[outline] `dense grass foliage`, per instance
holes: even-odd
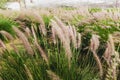
[[[103,10],[99,8],[95,8],[82,10],[77,8],[70,8],[66,8],[48,9],[39,9],[40,12],[24,11],[21,13],[17,13],[17,18],[16,16],[10,19],[5,17],[0,17],[0,31],[4,31],[10,35],[1,34],[0,39],[0,52],[2,53],[0,56],[0,75],[1,79],[6,80],[119,80],[120,69],[120,56],[119,58],[120,52],[120,24],[119,20],[120,20],[119,10],[114,11],[110,9],[105,9]],[[5,42],[6,38],[10,42],[8,43]],[[1,39],[3,35],[5,39]],[[19,27],[13,27],[17,25]],[[15,42],[17,39],[17,43]],[[10,48],[7,47],[10,46]]]
[[[6,31],[12,35],[14,36],[15,34],[12,28],[12,26],[16,26],[17,27],[16,21],[15,23],[12,19],[11,19],[1,15],[0,18],[0,28],[1,32],[2,30]],[[5,40],[3,36],[1,34],[0,36],[2,40],[4,39]]]

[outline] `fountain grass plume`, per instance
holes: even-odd
[[[102,64],[99,57],[98,56],[96,52],[97,48],[98,50],[99,44],[99,39],[98,38],[99,36],[93,34],[91,39],[90,42],[90,49],[92,52],[95,59],[97,63],[97,65],[99,69],[101,78],[102,78],[103,74],[103,71]]]
[[[47,73],[52,80],[61,80],[63,79],[59,79],[61,78],[52,71],[51,70],[47,70]]]
[[[6,36],[9,40],[13,41],[14,39],[11,34],[5,31],[1,30],[0,33],[4,36]]]
[[[33,55],[34,55],[34,54],[33,50],[27,38],[24,33],[17,28],[18,27],[13,27],[13,29],[16,33],[19,38],[22,42],[25,48],[28,53],[28,54]]]
[[[68,41],[69,38],[67,37],[66,39],[66,34],[64,34],[63,29],[62,31],[61,27],[59,27],[59,25],[53,20],[51,20],[51,24],[54,29],[52,29],[56,32],[55,33],[54,35],[58,36],[58,37],[61,41],[63,45],[63,46],[65,49],[66,55],[68,59],[69,63],[70,63],[72,55],[72,53],[70,47],[70,43]]]
[[[108,63],[108,68],[107,73],[105,79],[106,80],[117,80],[117,70],[120,63],[119,53],[115,51],[115,49],[114,45],[115,47],[112,35],[109,35],[109,39],[107,45],[108,45],[105,51],[104,56],[105,61]]]

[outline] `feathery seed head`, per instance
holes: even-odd
[[[18,27],[13,27],[13,29],[16,33],[19,38],[22,42],[24,46],[25,47],[27,52],[29,53],[27,54],[34,55],[33,49],[32,49],[30,44],[27,38],[24,33],[17,28]]]

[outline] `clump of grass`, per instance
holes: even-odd
[[[94,73],[95,67],[94,62],[90,62],[86,57],[86,60],[83,58],[87,56],[85,56],[81,57],[82,63],[80,60],[79,62],[79,57],[82,56],[79,49],[80,49],[81,42],[81,35],[77,33],[77,32],[74,27],[70,26],[69,27],[64,25],[64,23],[62,23],[62,21],[57,18],[54,19],[56,20],[52,20],[51,23],[52,28],[54,28],[56,32],[54,33],[56,37],[55,40],[56,40],[56,44],[52,44],[48,42],[47,36],[43,36],[43,33],[36,27],[40,27],[38,26],[32,26],[30,32],[31,30],[31,39],[27,39],[30,37],[26,37],[24,32],[19,29],[20,28],[13,27],[13,28],[17,35],[16,37],[24,43],[22,45],[25,47],[23,48],[19,48],[17,52],[17,55],[15,50],[10,51],[8,50],[4,51],[4,53],[5,54],[1,55],[1,64],[0,75],[3,80],[10,80],[15,79],[15,80],[19,79],[26,80],[37,80],[41,79],[46,80],[57,79],[64,80],[68,80],[72,79],[73,80],[88,79],[92,80],[93,76],[94,78],[98,78],[99,74],[98,76],[97,72],[95,76]],[[66,56],[66,55],[68,51],[68,46],[71,53],[71,55],[70,57]],[[61,32],[60,34],[58,31],[57,31],[58,27]],[[13,78],[13,73],[16,76],[14,77]],[[77,43],[74,43],[74,39],[75,41]],[[71,37],[75,37],[75,39],[73,38]],[[28,54],[32,54],[31,56]],[[37,34],[40,33],[39,35]],[[39,41],[42,40],[44,41]],[[70,30],[70,34],[69,32]]]
[[[50,80],[54,79],[63,80],[87,80],[114,79],[116,80],[118,75],[117,71],[119,66],[119,56],[118,52],[116,52],[115,44],[113,44],[115,40],[112,39],[109,35],[114,33],[114,38],[118,38],[116,40],[119,40],[118,36],[119,26],[119,16],[117,13],[111,14],[111,12],[106,12],[102,11],[100,12],[96,12],[92,14],[91,15],[87,8],[87,10],[68,10],[58,9],[60,10],[52,9],[47,11],[43,10],[43,13],[47,14],[47,16],[42,14],[42,11],[40,14],[39,12],[33,13],[29,10],[29,14],[25,12],[19,17],[18,16],[17,21],[20,21],[20,26],[19,28],[13,27],[14,33],[16,35],[13,39],[11,38],[13,35],[8,31],[4,32],[3,29],[0,33],[6,37],[7,37],[8,41],[11,41],[11,47],[15,48],[12,50],[7,49],[5,44],[4,41],[0,40],[1,47],[0,49],[2,49],[4,54],[0,55],[1,58],[0,63],[1,68],[0,69],[0,75],[3,80],[19,80],[17,79],[24,80]],[[13,42],[12,42],[14,39],[18,39],[18,40],[23,42],[19,44],[20,47],[16,46],[18,45]],[[76,20],[73,26],[73,22],[70,20],[74,20],[74,17]],[[56,15],[61,18],[53,17],[53,15]],[[83,15],[84,20],[81,20],[81,19]],[[118,32],[117,35],[113,32]],[[107,67],[110,69],[105,69]],[[80,24],[79,22],[80,19]]]

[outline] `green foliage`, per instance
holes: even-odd
[[[91,62],[88,60],[89,61],[87,64],[87,61],[88,57],[87,59],[84,55],[83,57],[81,53],[79,57],[82,58],[78,60],[81,62],[76,61],[76,58],[78,57],[73,57],[72,60],[71,64],[71,68],[69,69],[68,63],[66,62],[68,62],[64,55],[62,54],[56,54],[58,53],[54,54],[57,56],[50,55],[52,56],[50,61],[52,61],[51,64],[50,68],[58,75],[64,80],[71,80],[69,79],[74,80],[92,80],[94,78],[98,78],[98,76],[97,72],[95,76],[94,73],[95,67],[94,62]],[[85,58],[86,60],[84,60]]]
[[[102,26],[95,26],[93,29],[93,31],[97,31],[95,32],[99,34],[98,35],[103,39],[101,40],[107,41],[108,39],[109,34],[113,34],[111,33],[118,31],[115,27],[105,28],[100,27]]]
[[[42,17],[46,27],[48,27],[51,19],[54,17],[52,16],[50,16],[42,15]]]
[[[17,24],[12,20],[6,17],[2,16],[0,16],[0,30],[3,30],[8,32],[12,35],[14,36],[15,34],[12,28],[12,26],[17,26]],[[2,35],[0,35],[0,38],[3,39],[4,39]]]
[[[4,80],[33,80],[31,79],[30,78],[31,75],[33,79],[34,80],[49,80],[49,77],[48,79],[46,71],[48,68],[47,69],[46,65],[43,60],[39,57],[37,56],[40,54],[36,54],[36,56],[32,57],[24,52],[25,51],[20,51],[19,54],[18,54],[13,51],[9,53],[7,52],[5,52],[2,57],[0,62],[1,62],[2,69],[0,71],[1,71],[0,75],[3,79]]]
[[[73,10],[77,9],[71,6],[63,6],[61,7],[65,10],[69,10],[67,11],[72,10]]]
[[[80,21],[86,17],[79,15],[75,15],[71,21],[70,21],[72,25],[77,25],[79,22]]]
[[[89,8],[89,12],[91,13],[100,12],[101,10],[101,8]]]
[[[106,11],[111,12],[109,11],[115,12],[120,10],[119,8],[107,8]]]
[[[102,41],[106,42],[108,40],[108,36],[109,34],[113,34],[115,32],[119,32],[120,31],[119,26],[117,26],[115,25],[120,23],[118,22],[116,22],[110,19],[106,19],[102,20],[97,20],[99,21],[96,20],[95,22],[91,22],[86,24],[87,23],[84,23],[78,27],[78,32],[82,33],[86,33],[87,32],[93,34],[91,33],[95,33],[99,35]]]

